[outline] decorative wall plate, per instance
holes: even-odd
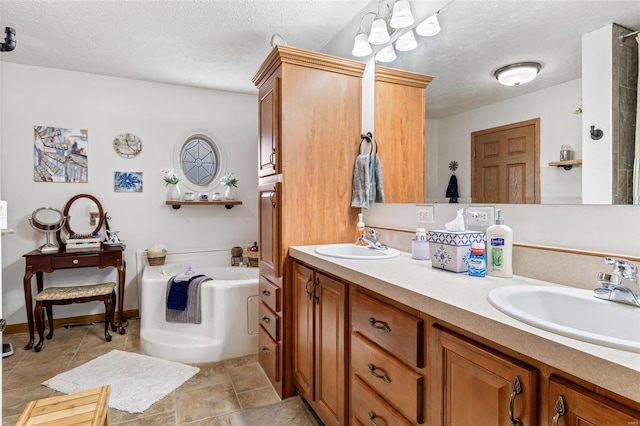
[[[132,158],[138,155],[142,148],[142,143],[140,139],[135,135],[131,133],[124,133],[117,136],[114,140],[113,145],[114,149],[118,155],[127,158]]]

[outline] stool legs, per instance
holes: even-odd
[[[105,296],[104,300],[105,308],[105,324],[104,329],[105,341],[110,342],[112,338],[109,332],[109,327],[112,321],[114,316],[115,304],[115,291],[109,295]]]
[[[46,311],[49,323],[49,332],[46,337],[47,340],[49,340],[53,337],[54,329],[54,322],[52,310],[52,305],[48,304],[46,306]]]
[[[41,302],[37,302],[34,311],[35,323],[38,334],[39,340],[37,344],[34,347],[35,352],[39,352],[43,345],[44,324],[43,311],[43,306]]]

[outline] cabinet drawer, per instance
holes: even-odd
[[[84,255],[80,254],[76,256],[54,257],[52,260],[52,267],[55,269],[59,269],[79,267],[98,266],[100,265],[100,255],[96,254]]]
[[[353,376],[351,391],[351,405],[352,419],[354,424],[373,424],[373,422],[378,425],[411,425],[411,423],[374,391],[368,386],[357,376]]]
[[[383,351],[375,345],[356,333],[351,335],[351,370],[357,376],[400,411],[406,417],[419,423],[423,423],[423,376],[417,373],[394,357]]]
[[[259,351],[258,356],[259,362],[265,373],[272,383],[280,382],[280,345],[272,339],[269,334],[264,328],[260,327],[259,338]]]
[[[275,341],[280,341],[280,320],[279,316],[270,310],[264,303],[260,303],[259,310],[259,323],[270,335]]]
[[[403,360],[419,368],[424,366],[424,355],[423,348],[424,324],[423,320],[400,310],[383,302],[356,291],[352,298],[352,330],[360,333]]]
[[[260,300],[268,306],[275,312],[281,312],[281,289],[274,284],[269,281],[260,275],[259,280],[259,288]]]

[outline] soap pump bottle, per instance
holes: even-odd
[[[358,216],[358,220],[356,232],[355,237],[355,244],[361,246],[366,246],[368,245],[364,238],[366,235],[365,224],[363,221],[363,213],[359,213]]]
[[[512,267],[513,232],[511,228],[504,224],[504,219],[502,216],[502,209],[496,209],[496,217],[495,224],[490,226],[486,231],[487,267],[487,274],[492,276],[509,278],[513,276]]]

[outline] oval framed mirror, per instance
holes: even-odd
[[[104,212],[101,204],[98,199],[91,195],[87,194],[78,194],[70,199],[66,204],[63,211],[63,216],[67,218],[64,228],[67,232],[70,238],[81,238],[93,235],[100,232],[104,224]],[[56,236],[59,244],[63,244],[60,229]]]

